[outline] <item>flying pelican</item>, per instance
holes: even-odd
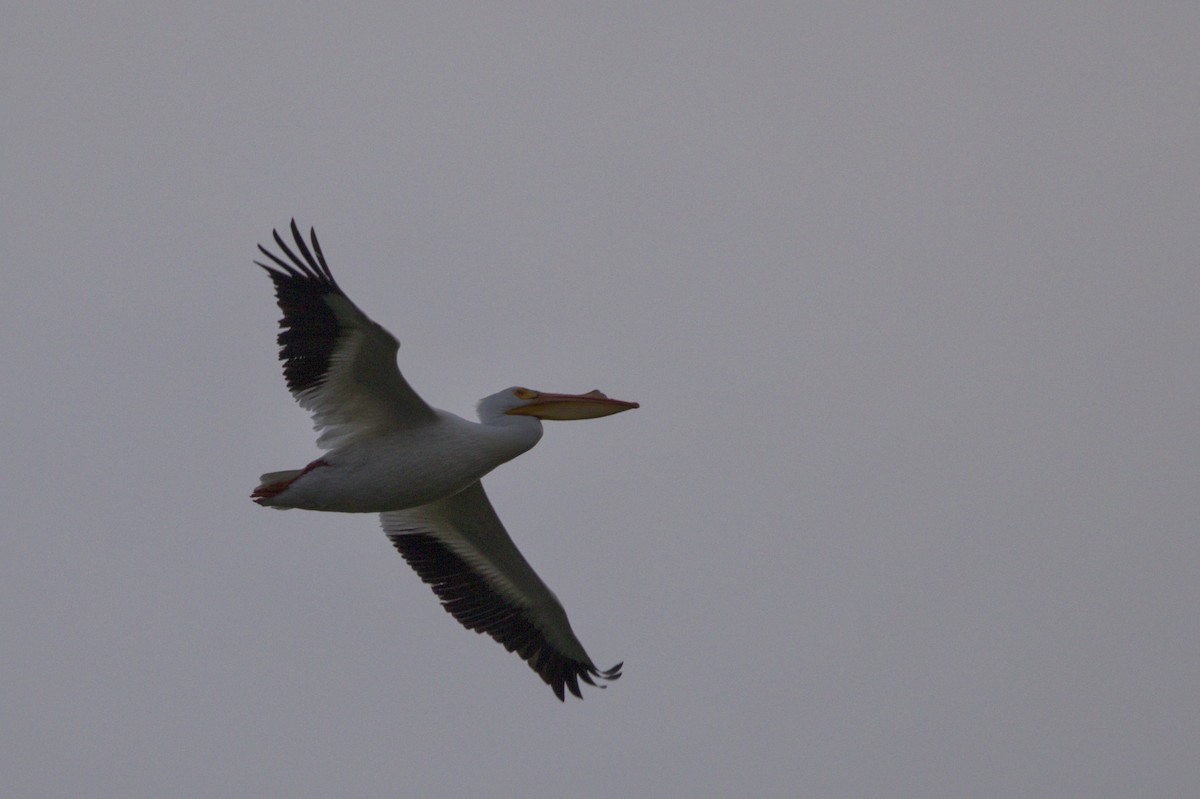
[[[278,340],[286,384],[300,406],[312,413],[324,455],[301,469],[265,473],[251,495],[258,504],[273,508],[380,514],[383,530],[398,551],[464,627],[487,634],[523,659],[564,700],[564,687],[582,699],[578,680],[596,686],[594,679],[616,680],[623,664],[599,671],[575,636],[562,605],[516,548],[490,503],[479,480],[491,470],[534,447],[543,434],[541,421],[597,418],[636,408],[639,404],[609,398],[597,390],[579,395],[546,393],[521,387],[507,388],[478,402],[479,424],[427,405],[409,386],[396,366],[399,341],[358,309],[336,284],[312,228],[311,251],[293,219],[290,227],[300,258],[274,230],[274,240],[287,262],[259,244],[259,249],[275,266],[256,261],[271,277],[282,316]]]

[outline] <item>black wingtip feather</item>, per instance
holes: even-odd
[[[274,283],[277,302],[284,315],[280,322],[281,331],[278,337],[286,382],[290,390],[297,393],[319,386],[324,380],[341,333],[336,316],[326,300],[329,295],[342,293],[331,273],[317,242],[315,230],[311,231],[312,252],[308,247],[293,219],[290,228],[301,258],[286,243],[277,229],[273,231],[274,241],[288,260],[282,258],[260,244],[257,248],[274,266],[258,261],[253,262],[266,271]]]
[[[297,246],[307,265],[316,273],[328,280],[335,288],[336,284],[323,257],[315,260],[306,243],[293,217],[291,221],[291,230]],[[315,228],[310,228],[310,234],[315,248],[319,253],[319,247],[316,246],[316,239]],[[277,241],[279,235],[276,233]]]
[[[541,631],[515,606],[493,589],[458,556],[434,536],[423,533],[406,533],[388,536],[394,546],[441,600],[444,608],[466,628],[488,635],[523,659],[551,688],[558,699],[565,702],[566,690],[582,700],[579,680],[602,689],[593,679],[612,680],[619,678],[622,663],[602,672],[589,661],[581,661],[565,656],[550,645]]]

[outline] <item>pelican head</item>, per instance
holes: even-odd
[[[505,415],[516,416],[530,416],[545,420],[577,420],[603,417],[639,407],[638,403],[609,398],[598,389],[579,395],[543,392],[521,387],[512,387],[497,395],[498,410]]]

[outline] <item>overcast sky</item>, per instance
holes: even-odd
[[[168,4],[13,4],[0,31],[0,225],[4,455],[0,549],[0,792],[6,796],[1061,797],[1193,796],[1200,779],[1200,360],[1200,112],[1200,8],[1193,3],[359,4]],[[477,399],[514,383],[552,391],[600,390],[643,406],[618,417],[548,427],[541,445],[484,480],[498,511],[528,558],[559,596],[597,665],[626,661],[622,680],[564,706],[516,656],[456,625],[380,533],[376,517],[265,511],[247,498],[261,472],[300,467],[318,454],[308,419],[287,394],[276,359],[277,309],[254,248],[292,218],[316,228],[341,287],[401,340],[400,368],[429,403],[469,416]]]

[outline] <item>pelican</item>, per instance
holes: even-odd
[[[532,448],[543,436],[542,420],[594,419],[639,407],[637,403],[613,399],[596,390],[583,394],[548,393],[521,387],[509,387],[478,402],[478,424],[432,407],[411,389],[396,365],[399,340],[360,311],[335,282],[312,228],[310,249],[293,218],[290,228],[299,258],[276,229],[272,237],[287,261],[261,245],[257,248],[272,263],[254,262],[270,275],[282,316],[278,341],[286,385],[301,407],[311,412],[323,455],[303,468],[266,473],[250,496],[263,507],[350,513],[379,513],[383,530],[397,550],[463,627],[487,634],[520,657],[565,701],[564,687],[581,699],[579,680],[591,685],[619,678],[623,663],[603,671],[597,668],[573,632],[563,606],[518,550],[492,507],[480,481],[488,472]]]

